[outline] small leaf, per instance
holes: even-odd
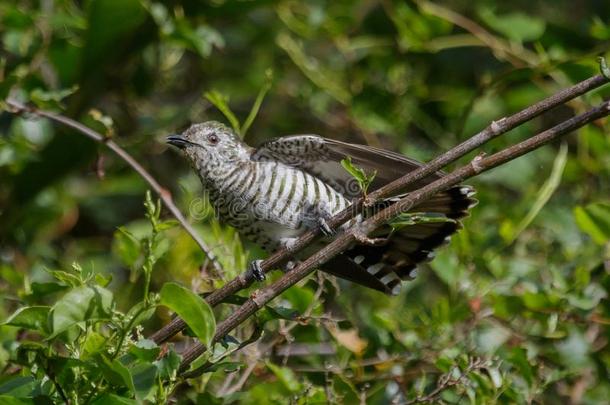
[[[274,307],[266,306],[265,311],[267,316],[263,316],[264,321],[275,319],[295,320],[299,316],[299,312],[293,309],[284,307]]]
[[[4,405],[34,405],[35,403],[33,399],[25,398],[18,398],[13,396],[5,395],[0,395],[0,403]],[[38,400],[41,397],[37,397]]]
[[[158,370],[159,377],[164,380],[171,379],[175,377],[181,363],[182,357],[171,348],[165,356],[159,360],[155,361],[154,363]]]
[[[215,333],[216,327],[215,317],[211,308],[200,296],[189,290],[175,283],[165,283],[162,288],[160,294],[161,299],[160,304],[166,306],[179,315],[187,324],[199,339],[208,347]]]
[[[102,335],[96,332],[89,332],[82,347],[84,351],[85,356],[84,354],[83,358],[87,358],[89,356],[102,352],[105,348],[106,338]]]
[[[150,339],[141,339],[136,344],[131,346],[129,350],[129,353],[135,356],[139,360],[147,362],[155,361],[161,350],[161,348]]]
[[[36,381],[33,377],[29,376],[25,376],[15,375],[16,376],[9,377],[5,379],[0,382],[0,394],[7,394],[16,397],[26,397],[30,395],[34,389]],[[5,402],[0,401],[1,404]],[[0,395],[0,400],[2,397]]]
[[[157,376],[157,367],[150,363],[137,363],[134,367],[129,370],[133,384],[133,390],[137,400],[141,401],[150,400],[155,388],[155,383]]]
[[[141,251],[141,243],[133,234],[123,227],[119,227],[114,234],[115,248],[120,260],[127,266],[131,268],[134,266],[140,255]]]
[[[373,181],[376,176],[377,172],[375,171],[369,175],[362,169],[353,165],[352,161],[350,156],[349,156],[341,160],[341,164],[346,171],[357,181],[364,195],[366,195],[368,188]]]
[[[96,122],[94,123],[99,123],[101,127],[99,132],[103,132],[104,136],[110,138],[115,134],[114,127],[114,122],[112,117],[105,115],[100,111],[96,109],[89,110],[89,116]]]
[[[56,90],[51,91],[38,88],[34,89],[30,94],[31,101],[41,108],[62,108],[62,100],[74,93],[78,90],[78,86],[74,86],[68,89]]]
[[[257,96],[245,121],[242,125],[239,132],[241,137],[244,138],[248,130],[254,121],[259,111],[265,96],[271,87],[273,75],[272,69],[268,69],[265,73],[266,75],[266,79]]]
[[[109,319],[113,305],[113,297],[110,291],[98,286],[91,287],[87,286],[83,286],[71,290],[54,305],[51,311],[50,315],[52,319],[52,333],[51,338],[56,336],[71,327],[82,322],[90,320]]]
[[[130,323],[134,327],[141,324],[152,317],[156,309],[154,306],[150,306],[150,308],[146,302],[141,301],[132,307],[125,316],[126,322]]]
[[[546,27],[545,21],[520,12],[509,13],[498,15],[490,8],[481,8],[479,13],[483,21],[492,28],[498,32],[504,35],[508,38],[519,42],[532,41],[539,39],[544,34]]]
[[[137,401],[129,398],[124,397],[109,393],[106,393],[97,398],[91,403],[94,405],[137,405],[138,403]]]
[[[112,280],[112,274],[105,275],[100,273],[96,273],[95,276],[95,281],[99,286],[104,287],[108,286]]]
[[[168,221],[164,221],[158,224],[157,229],[158,231],[162,231],[170,229],[179,225],[179,222],[176,220],[166,220]]]
[[[106,371],[105,376],[109,382],[115,385],[127,387],[131,392],[135,392],[133,380],[129,371],[121,362],[115,359],[111,361],[104,358],[104,363],[106,367]]]
[[[216,371],[221,370],[226,373],[231,372],[237,371],[238,370],[244,366],[244,364],[240,362],[219,362],[211,365],[204,370],[207,372],[212,372]]]
[[[285,388],[291,392],[299,392],[302,387],[296,376],[292,370],[286,367],[281,367],[274,364],[270,362],[267,362],[267,366],[275,375]]]
[[[64,271],[58,270],[45,270],[49,273],[57,280],[63,282],[69,286],[73,287],[77,287],[82,285],[82,280],[77,276],[73,274]]]
[[[597,244],[604,244],[610,241],[610,203],[606,202],[592,203],[584,207],[578,205],[574,210],[574,214],[577,224],[581,230],[589,235]]]
[[[214,90],[204,93],[204,97],[214,105],[227,119],[235,132],[239,134],[240,132],[240,125],[239,121],[235,115],[231,110],[228,105],[228,98],[221,93],[215,90]]]
[[[31,282],[31,294],[28,296],[39,298],[58,292],[62,291],[68,288],[68,286],[62,285],[56,282],[46,282],[42,283],[36,282]]]
[[[45,334],[49,333],[47,321],[51,308],[47,306],[32,306],[30,307],[24,307],[19,309],[4,322],[3,324],[41,332]]]

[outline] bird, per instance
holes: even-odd
[[[354,166],[374,177],[369,187],[374,190],[420,167],[422,163],[391,151],[366,145],[352,144],[311,134],[285,136],[268,140],[255,148],[248,145],[230,128],[217,121],[208,121],[192,125],[182,133],[168,136],[166,142],[180,149],[198,175],[219,220],[235,228],[240,234],[269,252],[282,248],[292,249],[298,237],[308,230],[318,228],[323,236],[318,243],[296,254],[295,261],[312,253],[337,232],[341,232],[395,202],[407,193],[442,177],[444,173],[436,172],[412,184],[395,195],[380,200],[334,231],[326,223],[332,216],[350,206],[354,198],[362,195],[361,185],[340,163],[349,158]],[[404,280],[412,280],[417,274],[416,266],[420,263],[433,260],[435,249],[448,243],[452,235],[462,228],[462,220],[477,203],[474,187],[459,184],[436,194],[426,201],[412,208],[411,212],[429,215],[442,220],[416,222],[411,225],[397,228],[389,224],[378,229],[374,235],[386,242],[379,244],[357,243],[325,263],[320,270],[389,295],[398,295]],[[261,260],[253,260],[248,267],[256,279],[261,281],[266,278],[260,266]],[[286,266],[286,272],[295,264],[291,259]]]

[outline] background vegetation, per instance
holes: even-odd
[[[426,161],[497,119],[598,72],[595,57],[607,52],[610,39],[610,3],[606,1],[348,1],[293,1],[11,0],[0,3],[0,101],[10,96],[66,114],[117,140],[167,188],[224,265],[222,278],[210,270],[196,243],[146,196],[147,185],[124,163],[102,146],[46,120],[0,113],[0,319],[8,321],[0,329],[0,403],[174,401],[185,403],[404,403],[408,401],[458,403],[602,403],[610,397],[610,139],[607,122],[591,125],[566,138],[565,144],[546,147],[474,180],[480,202],[458,236],[394,298],[319,275],[288,291],[260,316],[241,328],[200,361],[207,369],[203,376],[185,381],[176,375],[180,352],[192,339],[184,336],[161,348],[144,338],[169,320],[169,309],[178,310],[195,292],[206,292],[232,278],[261,252],[215,221],[201,198],[200,183],[182,158],[164,144],[164,137],[194,122],[224,118],[208,99],[226,98],[235,115],[243,122],[261,89],[269,91],[245,139],[250,145],[284,134],[309,132],[347,141],[377,145]],[[485,148],[491,152],[574,114],[610,95],[606,87],[523,126]],[[198,317],[210,323],[192,331],[204,340],[213,320],[203,305]],[[233,308],[225,304],[214,311],[219,320]],[[257,341],[240,351],[234,349],[248,339]]]

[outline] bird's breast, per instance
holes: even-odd
[[[257,162],[237,168],[230,169],[217,185],[212,201],[220,218],[236,228],[255,242],[259,239],[276,241],[282,238],[295,237],[318,223],[317,219],[320,215],[329,216],[345,208],[349,203],[340,193],[321,180],[305,171],[277,162]]]

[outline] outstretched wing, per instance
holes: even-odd
[[[469,186],[456,186],[437,194],[413,208],[413,212],[439,214],[446,217],[447,221],[436,222],[407,226],[394,232],[387,226],[378,230],[378,236],[390,236],[386,245],[376,247],[357,245],[323,265],[322,269],[337,276],[389,294],[397,294],[402,280],[413,278],[416,264],[433,259],[435,249],[448,242],[452,234],[461,228],[460,219],[468,215],[468,211],[478,202],[473,197],[474,189]],[[369,173],[377,172],[370,189],[374,190],[420,167],[421,163],[390,151],[363,145],[350,144],[313,135],[298,135],[269,140],[252,153],[252,160],[274,160],[306,171],[322,180],[350,199],[361,193],[352,176],[341,166],[341,160],[350,156],[353,164]],[[419,188],[443,176],[440,171],[421,179],[400,192],[407,192]],[[398,195],[379,202],[373,211],[377,212],[391,204],[402,195]]]
[[[360,190],[355,186],[353,178],[341,165],[341,161],[349,156],[355,166],[363,169],[369,174],[373,172],[377,173],[370,189],[372,191],[402,176],[420,166],[421,163],[390,151],[364,145],[351,144],[314,135],[293,135],[268,141],[259,146],[252,155],[252,160],[275,160],[291,166],[300,168],[319,178],[349,198],[359,194]],[[440,177],[439,173],[429,176],[409,186],[405,191],[416,189]]]

